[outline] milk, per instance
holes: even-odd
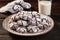
[[[39,1],[38,4],[39,13],[41,13],[47,15],[51,15],[51,1]]]

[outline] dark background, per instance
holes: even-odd
[[[14,35],[8,32],[3,29],[2,24],[3,20],[10,15],[12,14],[8,13],[0,13],[0,40],[60,40],[60,0],[52,0],[52,8],[51,12],[52,10],[51,14],[53,15],[49,16],[53,18],[51,19],[53,19],[55,24],[54,27],[49,33],[42,35],[30,37],[27,37]],[[32,10],[38,11],[38,7],[37,0],[23,0],[32,4],[32,8],[29,10],[31,10],[34,11]],[[11,0],[0,0],[0,7],[1,7],[7,4],[7,3],[13,1]]]
[[[51,12],[52,16],[60,16],[60,0],[52,0],[52,11],[51,9],[52,13]],[[37,0],[23,0],[32,4],[32,6],[31,10],[35,10],[38,11],[38,7]],[[0,7],[1,7],[5,5],[9,2],[14,1],[12,0],[0,0]],[[2,13],[1,15],[3,15]],[[6,16],[6,15],[5,14],[5,16]],[[7,16],[8,16],[8,15],[7,14]]]

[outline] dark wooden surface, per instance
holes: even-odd
[[[59,3],[59,0],[57,1],[57,0],[53,1],[53,4],[52,4],[52,15],[51,16],[55,23],[54,28],[48,33],[43,35],[39,35],[39,36],[33,36],[33,37],[24,37],[24,36],[17,36],[17,35],[14,35],[6,31],[6,30],[3,29],[3,27],[2,27],[2,23],[5,18],[12,14],[6,13],[6,14],[5,13],[0,13],[0,40],[60,40],[60,3]],[[29,2],[32,4],[32,8],[31,9],[33,11],[34,10],[37,11],[38,9],[37,9],[37,2],[36,1],[32,1],[32,0],[29,1],[29,0],[27,0]],[[2,1],[2,0],[0,0],[0,7],[1,7],[7,4],[8,2],[10,2],[11,0],[4,0]],[[25,0],[26,1],[26,0]]]
[[[2,25],[2,21],[5,19],[0,19],[0,40],[60,40],[60,18],[59,20],[60,17],[56,18],[58,17],[55,17],[51,16],[53,19],[55,23],[54,27],[49,33],[42,35],[30,37],[19,36],[15,35],[12,34],[3,29]]]

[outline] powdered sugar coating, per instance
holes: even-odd
[[[41,32],[48,29],[51,25],[51,23],[46,17],[46,16],[41,15],[38,13],[34,11],[32,12],[24,11],[20,11],[22,12],[19,12],[11,17],[12,20],[14,20],[12,21],[17,23],[17,25],[19,25],[15,30],[16,32],[23,33],[34,33]],[[13,25],[15,25],[10,27],[14,28],[15,26],[16,25],[12,24]],[[18,21],[13,21],[15,20],[16,20]],[[9,26],[10,26],[10,25],[9,24]],[[12,30],[13,30],[13,29],[12,28]]]

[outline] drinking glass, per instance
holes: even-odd
[[[51,8],[52,0],[38,0],[38,9],[39,13],[45,14],[46,15],[51,15]]]

